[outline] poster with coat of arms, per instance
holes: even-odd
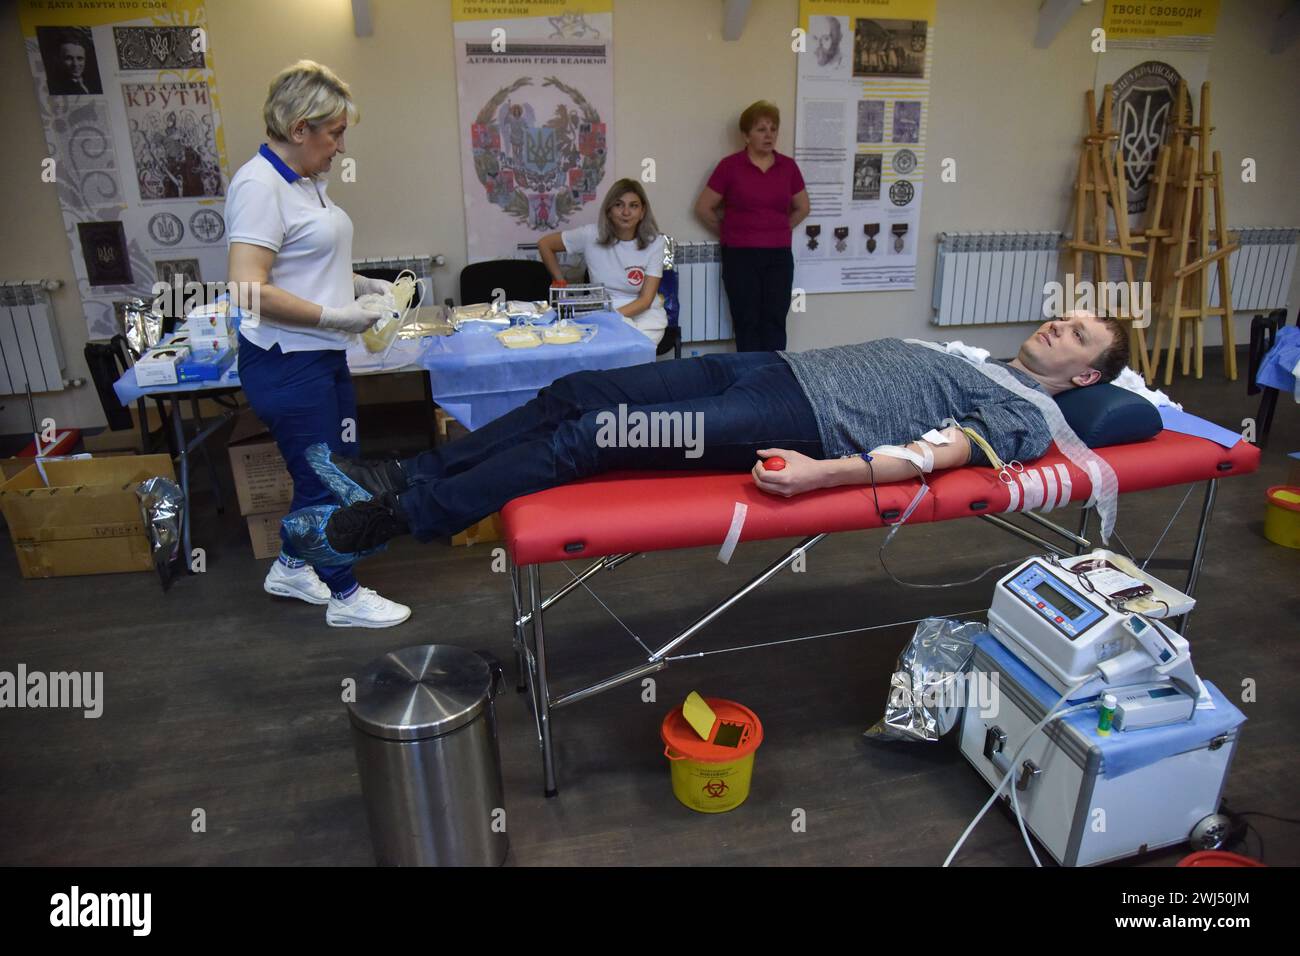
[[[576,0],[562,7],[525,0],[490,4],[459,0],[452,5],[457,66],[462,171],[466,217],[468,262],[499,258],[535,257],[535,243],[544,234],[595,222],[605,190],[619,175],[612,164],[612,6],[609,0]]]

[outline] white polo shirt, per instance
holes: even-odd
[[[353,225],[348,215],[328,198],[326,180],[300,176],[264,144],[257,155],[239,169],[231,181],[225,205],[229,242],[241,242],[268,248],[276,253],[270,275],[270,283],[306,300],[325,306],[344,306],[353,302],[352,253]],[[266,350],[278,344],[283,352],[346,348],[353,335],[341,331],[282,324],[266,317],[250,316],[241,322],[240,332],[247,340]]]
[[[595,223],[562,232],[561,236],[567,253],[583,253],[591,280],[606,286],[616,310],[640,297],[646,276],[663,277],[664,236],[660,235],[643,249],[638,249],[635,240],[620,241],[605,247],[598,243],[598,228]]]

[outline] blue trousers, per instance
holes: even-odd
[[[786,362],[771,351],[712,355],[604,371],[580,371],[558,379],[523,406],[491,422],[467,436],[401,462],[412,486],[399,496],[399,507],[420,540],[455,533],[496,511],[514,498],[610,470],[750,470],[756,461],[756,449],[779,446],[820,459],[823,453],[814,411]],[[668,447],[650,445],[653,426],[636,434],[637,421],[680,424],[676,437],[694,440]],[[670,433],[665,426],[657,433],[661,438]]]
[[[240,337],[238,359],[241,386],[258,418],[269,427],[292,478],[294,489],[291,511],[313,505],[338,503],[307,462],[305,450],[313,444],[324,442],[334,451],[356,458],[359,448],[355,438],[357,410],[355,396],[344,350],[314,350],[283,353],[277,344],[267,351]],[[357,582],[351,567],[317,567],[318,576],[336,594],[348,591]],[[298,557],[281,530],[283,552],[290,557]],[[350,442],[343,442],[344,429],[350,420]]]
[[[727,296],[738,352],[785,350],[787,346],[786,320],[791,304],[794,265],[791,248],[756,248],[724,246],[721,250],[722,279]]]

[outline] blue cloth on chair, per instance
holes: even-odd
[[[1263,358],[1256,379],[1256,384],[1263,387],[1270,387],[1296,396],[1300,401],[1300,392],[1294,371],[1300,361],[1300,326],[1286,326],[1278,331],[1276,340],[1273,346]]]

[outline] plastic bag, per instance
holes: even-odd
[[[935,741],[957,725],[965,700],[967,668],[974,650],[974,638],[986,629],[983,624],[972,622],[963,623],[941,618],[927,618],[918,624],[913,636],[899,656],[895,672],[892,676],[884,717],[863,734],[872,739]]]
[[[162,476],[146,479],[137,486],[136,493],[139,500],[143,522],[151,545],[151,555],[164,591],[169,589],[179,569],[180,561],[181,523],[183,519],[184,497],[180,487],[171,479]]]

